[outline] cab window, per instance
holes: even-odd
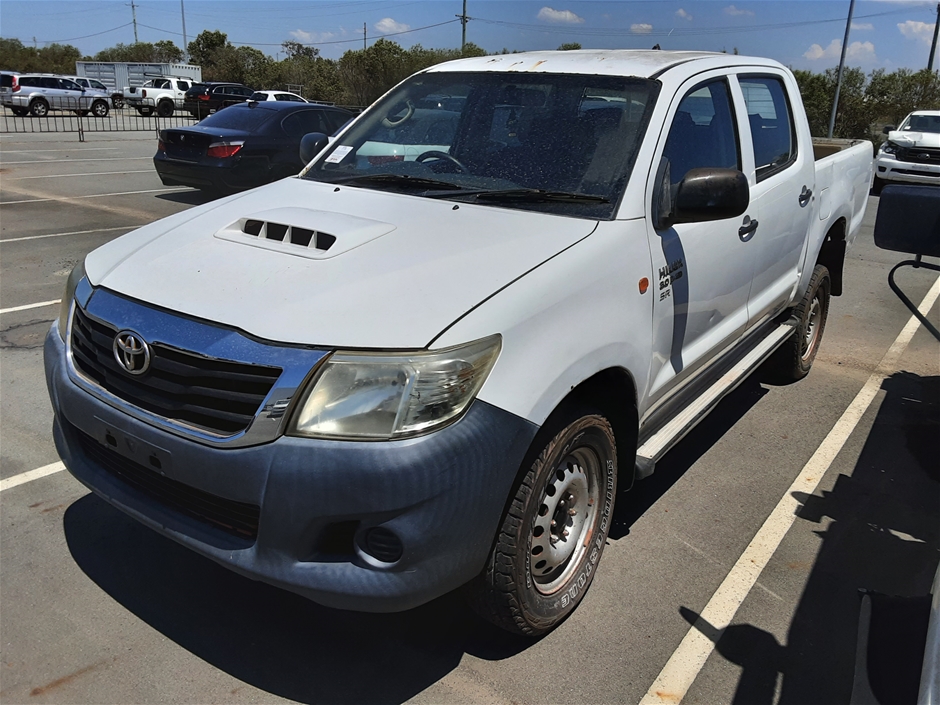
[[[663,155],[669,162],[671,184],[678,184],[689,170],[700,168],[720,168],[741,169],[738,137],[728,85],[722,78],[696,86],[683,97],[674,116]]]
[[[786,168],[795,161],[797,154],[795,128],[783,83],[779,78],[767,76],[748,76],[739,78],[747,109],[753,143],[757,180],[758,182]]]

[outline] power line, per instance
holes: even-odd
[[[106,30],[92,34],[67,39],[47,40],[42,40],[42,43],[49,44],[67,42],[98,36],[122,29],[132,25],[132,21],[122,25]],[[34,37],[34,42],[36,41]]]

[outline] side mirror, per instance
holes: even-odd
[[[887,125],[882,129],[883,134],[887,134],[896,129],[896,126],[892,125]]]
[[[881,193],[874,230],[874,242],[879,248],[913,255],[935,257],[940,256],[940,189],[931,185],[913,185],[887,184]]]
[[[301,140],[299,152],[301,161],[305,164],[309,163],[322,149],[326,147],[329,141],[326,134],[318,132],[305,134]]]
[[[656,229],[664,229],[679,223],[701,222],[731,218],[743,214],[749,205],[749,187],[746,176],[736,169],[700,168],[689,170],[676,188],[674,198],[667,180],[662,187],[662,200],[657,219]],[[666,199],[670,199],[672,203],[667,203]]]

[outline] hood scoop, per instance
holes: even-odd
[[[217,238],[261,248],[313,259],[326,259],[334,257],[393,231],[395,226],[388,223],[340,213],[293,207],[288,207],[259,212],[239,219],[214,234]]]

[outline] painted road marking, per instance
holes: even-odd
[[[83,173],[71,174],[49,175],[39,176],[17,177],[7,177],[4,181],[35,179],[45,179],[71,177],[82,177],[106,175],[117,175],[145,173],[152,173],[153,169],[145,170],[122,171],[108,172],[101,172]]]
[[[60,461],[48,465],[7,478],[0,481],[0,492],[4,491],[23,484],[63,471],[66,466]]]
[[[0,245],[8,243],[34,240],[55,237],[79,235],[120,230],[131,230],[140,227],[140,225],[134,225],[130,226],[125,226],[106,228],[78,231],[21,237],[17,238],[0,239]]]
[[[642,699],[640,705],[677,705],[684,697],[715,647],[717,641],[734,616],[795,520],[800,504],[794,497],[794,492],[811,495],[876,396],[884,379],[894,373],[898,362],[921,322],[912,316],[866,383],[806,464],[723,581]],[[938,278],[920,305],[919,310],[925,317],[940,295],[940,278]]]
[[[152,160],[153,156],[144,156],[140,157],[103,158],[69,159],[60,159],[17,161],[2,161],[2,165],[24,165],[35,164],[40,165],[53,164],[59,162],[66,163],[87,162],[110,161],[147,160]]]
[[[2,309],[0,309],[0,314],[4,314],[19,311],[32,309],[59,304],[61,300],[51,300],[47,301]]]
[[[44,152],[51,152],[74,151],[69,148],[60,148],[58,149],[21,150],[0,150],[0,155],[15,153],[21,153],[28,154]],[[115,151],[120,148],[83,148],[78,151]]]
[[[45,202],[54,201],[66,202],[81,199],[85,199],[129,195],[144,194],[151,193],[190,190],[186,187],[173,187],[167,188],[143,190],[127,192],[120,192],[88,195],[67,197],[47,198],[31,199],[16,201],[0,201],[0,205],[5,206],[20,204]]]

